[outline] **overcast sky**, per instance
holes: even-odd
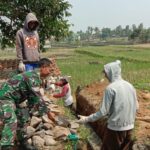
[[[86,30],[88,26],[103,28],[104,27],[114,28],[119,25],[120,25],[125,28],[125,25],[130,25],[131,27],[133,23],[134,24],[138,25],[142,22],[145,28],[150,27],[150,0],[68,0],[71,5],[72,3],[72,9],[71,7],[70,11],[72,15],[69,19],[69,23],[75,24],[74,25],[74,27],[71,27],[71,30],[76,31],[82,30],[84,31]]]

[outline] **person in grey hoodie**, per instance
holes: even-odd
[[[110,84],[106,87],[104,94],[102,103],[100,108],[99,111],[89,116],[83,116],[79,115],[80,119],[76,122],[81,123],[93,122],[104,116],[108,116],[107,124],[107,128],[103,138],[102,141],[102,150],[126,150],[130,149],[131,146],[132,148],[131,132],[134,127],[135,119],[136,115],[136,111],[139,107],[137,99],[136,92],[135,88],[128,82],[122,79],[121,74],[121,63],[118,59],[117,61],[104,65],[104,69],[105,77],[109,80]]]
[[[19,64],[18,68],[20,72],[33,70],[38,67],[38,63],[40,59],[39,42],[39,36],[37,30],[39,23],[36,17],[33,13],[28,13],[25,20],[24,27],[21,29],[17,31],[16,36],[16,43],[17,59],[19,60]]]

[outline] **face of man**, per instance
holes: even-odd
[[[31,30],[35,30],[37,26],[37,22],[33,21],[30,21],[28,24],[28,28]]]
[[[48,66],[41,66],[40,69],[40,76],[43,77],[47,77],[50,73],[50,67]]]

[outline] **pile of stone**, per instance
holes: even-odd
[[[18,65],[18,63],[17,59],[3,59],[5,60],[0,60],[0,70],[11,69],[16,69]]]
[[[63,113],[61,110],[58,105],[54,104],[53,102],[49,100],[47,103],[49,103],[48,106],[55,115],[55,121],[49,119],[47,115],[46,114],[41,117],[38,117],[38,112],[34,112],[29,124],[26,129],[26,135],[27,143],[32,146],[33,146],[38,150],[48,150],[63,149],[64,147],[64,142],[67,138],[68,135],[72,133],[77,133],[77,128],[79,128],[79,124],[75,123],[70,120],[68,120],[64,115],[63,117]],[[47,99],[48,101],[48,98]]]
[[[53,58],[48,58],[50,59],[52,63],[50,67],[51,69],[51,76],[57,76],[61,75],[61,72],[57,65],[55,57],[51,57]]]

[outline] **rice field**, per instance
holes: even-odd
[[[72,89],[74,93],[76,89],[79,86],[85,86],[91,83],[96,81],[100,81],[103,77],[102,71],[103,69],[103,65],[112,61],[114,61],[118,59],[121,60],[122,64],[122,74],[123,78],[130,82],[137,88],[145,90],[150,90],[150,47],[132,46],[120,45],[122,46],[104,46],[86,47],[82,47],[69,49],[65,48],[53,49],[49,49],[45,52],[40,54],[43,57],[50,57],[54,56],[57,60],[57,64],[59,67],[63,75],[70,75],[71,77],[70,84],[71,82]],[[12,58],[16,58],[16,54],[15,50],[5,50],[1,51],[0,52],[0,59]]]

